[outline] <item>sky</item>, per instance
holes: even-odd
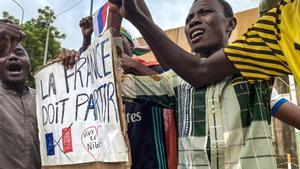
[[[64,33],[68,36],[63,40],[61,42],[63,47],[69,49],[79,49],[82,41],[82,37],[80,29],[79,24],[80,19],[84,17],[89,15],[90,11],[90,0],[15,0],[23,7],[24,11],[24,21],[34,18],[38,15],[37,10],[39,8],[43,8],[46,6],[50,6],[50,8],[54,10],[55,14],[58,14],[68,9],[75,4],[79,3],[78,5],[64,13],[58,16],[53,25],[56,26],[60,32]],[[182,26],[184,26],[185,17],[186,17],[193,0],[145,0],[148,6],[153,17],[155,23],[164,30],[170,29]],[[2,12],[6,10],[10,14],[21,20],[22,16],[21,8],[16,5],[13,0],[0,0],[0,12],[2,18]],[[233,8],[234,12],[237,12],[253,8],[259,6],[255,0],[226,0],[231,4]],[[133,37],[140,37],[140,34],[126,19],[123,23],[124,27],[131,33]],[[94,0],[93,11],[95,11],[99,8],[100,4],[100,0]]]

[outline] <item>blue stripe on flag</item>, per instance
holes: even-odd
[[[46,143],[47,155],[48,156],[50,156],[55,155],[54,144],[54,142],[53,133],[49,133],[45,134]]]
[[[108,3],[105,3],[99,10],[98,15],[97,13],[98,26],[99,30],[99,34],[101,34],[102,33],[104,28],[105,28],[107,13],[107,11]]]

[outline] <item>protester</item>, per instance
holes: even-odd
[[[5,19],[1,19],[0,22],[1,25],[0,30],[0,37],[1,39],[0,44],[1,48],[0,52],[0,56],[6,56],[10,54],[15,48],[21,40],[25,38],[25,34],[22,32],[18,26],[14,24],[10,21]]]
[[[41,167],[40,154],[38,136],[37,119],[36,115],[35,90],[27,87],[26,82],[30,69],[30,65],[29,58],[24,48],[18,43],[24,38],[24,34],[19,27],[8,21],[1,20],[0,25],[0,119],[1,117],[0,130],[1,134],[0,139],[1,150],[0,153],[0,168],[11,169],[40,169]]]
[[[176,158],[176,142],[172,141],[173,145],[167,145],[168,140],[164,141],[168,133],[165,134],[165,130],[175,130],[175,123],[170,124],[169,120],[174,122],[174,115],[173,110],[150,100],[143,100],[136,98],[134,99],[123,99],[126,110],[126,117],[128,124],[128,133],[131,150],[132,162],[131,169],[143,169],[147,168],[152,169],[175,169],[177,161]],[[130,33],[123,28],[120,27],[122,19],[117,10],[116,6],[110,3],[110,9],[109,20],[116,20],[120,23],[109,24],[109,27],[115,30],[114,37],[122,35],[123,41],[124,52],[121,59],[122,67],[124,70],[125,74],[144,75],[153,75],[164,72],[159,64],[154,63],[147,66],[144,65],[139,58],[133,59],[133,53],[136,53],[134,44],[132,39]],[[164,116],[169,117],[167,127],[164,126]],[[176,140],[176,131],[171,131],[173,135],[169,139]],[[151,18],[150,12],[147,18]],[[171,148],[168,153],[168,147],[172,147]]]
[[[298,59],[300,47],[300,34],[298,29],[300,14],[300,0],[281,0],[277,7],[272,9],[265,15],[258,20],[256,24],[251,27],[246,34],[225,49],[221,48],[217,51],[210,53],[202,57],[209,57],[205,60],[201,60],[189,53],[183,50],[169,40],[159,28],[150,20],[145,17],[140,11],[135,0],[122,0],[121,14],[137,27],[155,55],[160,63],[166,63],[180,76],[195,87],[200,87],[222,79],[227,76],[241,72],[243,76],[251,80],[269,79],[276,76],[281,76],[292,73],[296,78],[299,83],[300,81],[300,60]],[[193,43],[200,40],[203,41],[209,40],[207,34],[211,31],[204,27],[199,26],[187,33],[187,38]],[[188,25],[200,25],[201,21],[195,22],[192,16],[188,16],[186,20]],[[206,13],[216,13],[207,8]],[[194,52],[202,49],[195,46]],[[224,0],[220,0],[220,3],[224,3]],[[177,64],[183,62],[187,64]],[[221,69],[215,69],[217,67]]]
[[[177,139],[174,115],[173,110],[150,100],[147,101],[136,98],[137,99],[129,99],[123,100],[126,108],[126,117],[128,124],[128,133],[131,150],[132,162],[131,169],[143,169],[147,168],[152,169],[175,169],[177,161],[177,146],[176,137]],[[124,50],[121,60],[122,66],[125,74],[144,75],[153,75],[161,73],[164,71],[158,62],[147,62],[141,59],[137,56],[133,57],[133,54],[137,55],[145,53],[137,50],[136,49],[131,36],[128,31],[121,27],[122,18],[119,14],[115,5],[111,4],[110,3],[108,19],[108,26],[113,32],[113,37],[122,37],[122,42]],[[93,31],[92,17],[87,17],[80,20],[80,25],[83,37],[83,43],[80,49],[81,53],[86,50],[91,43],[91,35]],[[64,64],[73,62],[74,58],[69,56],[76,55],[74,52],[66,50],[61,53],[60,57],[64,60]],[[150,12],[148,14],[147,18],[151,18]],[[145,13],[147,14],[148,9],[144,9]],[[142,6],[143,2],[140,3]]]
[[[179,157],[178,168],[251,168],[277,168],[275,156],[269,127],[271,121],[270,104],[269,105],[272,81],[261,81],[254,83],[250,83],[240,76],[226,77],[223,81],[204,88],[194,88],[174,73],[171,71],[161,75],[140,77],[131,75],[125,75],[123,83],[123,98],[136,98],[148,100],[152,100],[170,107],[176,107],[177,113],[179,141],[178,148]],[[236,24],[230,5],[226,1],[218,0],[196,0],[189,12],[186,28],[187,38],[193,50],[198,55],[191,60],[203,60],[226,45],[229,37]],[[136,25],[148,39],[149,43],[150,36],[156,38],[152,35],[159,35],[160,41],[165,41],[169,45],[174,47],[175,45],[166,40],[160,32],[150,21],[139,15],[131,1],[123,1],[123,5],[129,5],[131,14],[135,14],[137,20]],[[177,65],[194,66],[193,62],[187,61],[182,57],[182,61],[177,60]],[[286,122],[296,114],[289,114],[281,113],[280,119]],[[153,50],[162,50],[167,51],[164,45],[159,47],[149,44]],[[198,34],[200,33],[202,37],[196,40],[191,37],[194,33]],[[295,126],[299,126],[299,119],[295,118]],[[148,28],[142,29],[140,24],[147,25]],[[177,47],[173,50],[180,52]],[[162,51],[153,51],[158,54]],[[144,21],[139,23],[140,19],[144,19]],[[218,65],[211,66],[215,69]],[[144,30],[152,30],[151,35],[150,32]],[[124,8],[120,13],[124,13]]]
[[[129,75],[125,76],[123,84],[123,98],[143,98],[147,100],[152,100],[171,107],[176,107],[178,124],[178,154],[178,168],[273,168],[277,168],[276,160],[270,130],[271,117],[270,106],[270,96],[273,82],[268,80],[251,83],[244,78],[238,75],[226,77],[224,75],[222,81],[203,88],[194,88],[174,73],[172,71],[153,77],[141,77]],[[215,52],[220,50],[227,45],[229,36],[234,28],[236,23],[231,7],[226,1],[218,0],[196,0],[190,9],[185,28],[188,41],[193,51],[197,55],[188,55],[194,57],[193,60],[204,60]],[[164,38],[152,23],[139,14],[130,0],[125,0],[122,5],[128,5],[132,8],[127,8],[137,21],[131,20],[130,16],[125,15],[129,20],[135,24],[142,34],[148,37],[147,41],[155,54],[179,52],[182,51],[176,47],[175,51],[170,52],[169,47],[163,48],[166,46],[176,46],[167,40],[163,43],[155,41],[162,46],[159,47],[153,43],[156,35],[163,39]],[[296,111],[292,113],[281,113],[275,116],[281,120],[291,124],[289,119],[293,118],[294,126],[300,127],[300,119],[294,117],[298,116]],[[174,64],[195,68],[193,63],[182,59],[186,56],[182,54],[181,59],[175,59]],[[223,67],[220,65],[209,65],[213,67],[208,70],[216,72],[216,67]],[[196,80],[195,73],[190,72]],[[150,28],[152,33],[150,39]],[[141,21],[142,17],[144,28]],[[157,51],[164,50],[165,52]]]
[[[284,114],[296,114],[300,113],[300,108],[296,105],[279,95],[276,89],[274,88],[273,88],[271,96],[271,112],[274,117],[277,117],[283,115],[283,117],[279,117],[279,119],[281,119],[285,118],[286,115]],[[280,0],[264,0],[260,1],[260,7],[259,5],[260,15],[262,16],[266,14],[269,10],[275,7]],[[284,121],[289,121],[289,125],[290,124],[293,126],[297,126],[297,120],[292,119],[288,119]]]

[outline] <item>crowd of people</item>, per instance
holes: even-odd
[[[153,22],[151,14],[143,0],[110,0],[110,6],[108,20],[108,25],[112,30],[113,37],[121,37],[124,50],[121,61],[125,74],[122,83],[122,96],[125,105],[132,160],[132,169],[217,168],[277,168],[276,156],[272,142],[270,127],[272,116],[295,127],[300,129],[300,109],[292,103],[280,97],[273,88],[274,77],[293,74],[300,83],[300,34],[297,28],[300,23],[300,0],[283,0],[264,7],[261,11],[262,17],[246,33],[231,44],[227,42],[237,23],[230,4],[224,0],[195,0],[190,9],[185,24],[185,34],[192,51],[186,52],[167,38],[161,29]],[[1,137],[0,167],[11,169],[15,168],[34,169],[41,168],[37,123],[35,109],[35,90],[26,86],[27,77],[30,71],[30,64],[26,50],[20,44],[25,36],[18,26],[7,20],[0,20],[0,113],[1,121],[0,125]],[[140,32],[154,54],[158,62],[147,64],[136,56],[135,47],[129,32],[121,27],[122,18],[129,20]],[[93,24],[90,16],[79,21],[83,37],[83,44],[79,51],[73,50],[63,50],[59,55],[66,68],[71,68],[80,54],[86,50],[91,43],[91,35],[93,31]],[[172,123],[167,124],[162,117],[167,114],[174,119]],[[140,116],[140,122],[132,121],[129,117],[133,114]],[[169,130],[163,127],[167,125]]]

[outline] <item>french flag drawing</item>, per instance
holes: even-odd
[[[106,30],[107,24],[108,8],[109,8],[108,1],[106,0],[102,6],[97,11],[93,17],[93,24],[95,37],[99,36],[100,35]]]

